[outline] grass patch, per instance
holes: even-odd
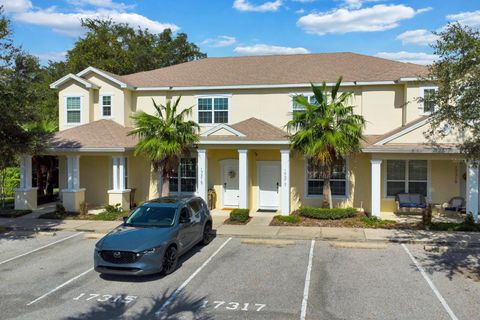
[[[0,217],[9,218],[15,218],[28,214],[32,212],[31,210],[24,210],[6,209],[0,209]]]
[[[380,228],[391,225],[394,225],[398,222],[391,220],[384,220],[374,217],[362,217],[361,220],[365,225],[366,227],[375,228]]]
[[[98,214],[92,214],[80,215],[79,213],[63,212],[56,211],[43,214],[38,218],[45,219],[70,220],[86,220],[109,221],[121,221],[123,218],[123,216],[127,216],[129,213],[129,211],[111,212],[104,211]]]
[[[273,220],[277,221],[276,222],[288,224],[298,224],[301,222],[301,218],[295,215],[284,216],[282,215],[278,215],[274,216]]]
[[[353,208],[331,208],[333,209],[325,208],[301,207],[297,212],[302,216],[314,219],[332,220],[348,218],[354,217],[357,213],[357,209]]]
[[[251,217],[249,215],[249,209],[233,209],[230,213],[229,218],[223,223],[230,224],[246,224],[250,221]]]

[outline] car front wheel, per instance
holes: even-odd
[[[162,269],[162,274],[167,275],[172,273],[176,269],[178,261],[178,253],[177,249],[173,246],[169,246],[171,247],[168,247],[164,255]]]

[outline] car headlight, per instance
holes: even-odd
[[[161,247],[153,247],[155,248],[151,248],[146,250],[141,251],[138,253],[136,254],[139,255],[152,254],[157,253],[159,252]]]

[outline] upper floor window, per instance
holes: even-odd
[[[421,114],[426,115],[430,114],[435,111],[436,106],[435,103],[434,97],[437,90],[438,90],[437,87],[422,87],[421,90],[421,96],[423,100],[423,102],[421,106]]]
[[[347,196],[347,170],[346,161],[342,159],[338,159],[333,165],[332,172],[330,179],[330,183],[331,191],[333,196]],[[308,160],[307,169],[307,196],[317,196],[323,194],[323,187],[324,181],[321,176],[321,173],[323,169],[322,167],[316,167]]]
[[[428,160],[387,160],[386,169],[386,197],[393,197],[400,193],[419,193],[425,196],[428,196]]]
[[[229,97],[202,97],[198,99],[198,121],[200,124],[223,123],[228,123],[229,101]]]
[[[67,122],[67,123],[72,124],[80,123],[81,121],[81,97],[77,96],[72,96],[70,97],[66,97]]]
[[[108,95],[103,95],[105,96],[101,96],[102,105],[101,107],[102,117],[111,117],[112,115],[112,96]]]
[[[299,104],[292,98],[292,111],[293,113],[297,112],[301,112],[305,110],[304,106]],[[316,104],[317,102],[315,96],[312,94],[303,94],[303,96],[305,96],[310,104]]]

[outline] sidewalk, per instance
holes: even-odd
[[[248,238],[307,240],[313,239],[331,241],[366,242],[379,242],[432,244],[480,247],[480,233],[456,232],[442,232],[410,230],[364,229],[346,228],[269,226],[270,218],[264,217],[255,217],[246,225],[227,225],[222,223],[227,217],[223,215],[213,216],[216,235],[224,237],[230,236]],[[53,220],[29,218],[17,219],[0,218],[0,225],[12,230],[43,231],[61,230],[72,231],[82,231],[92,233],[105,234],[122,223],[118,221],[65,220]]]

